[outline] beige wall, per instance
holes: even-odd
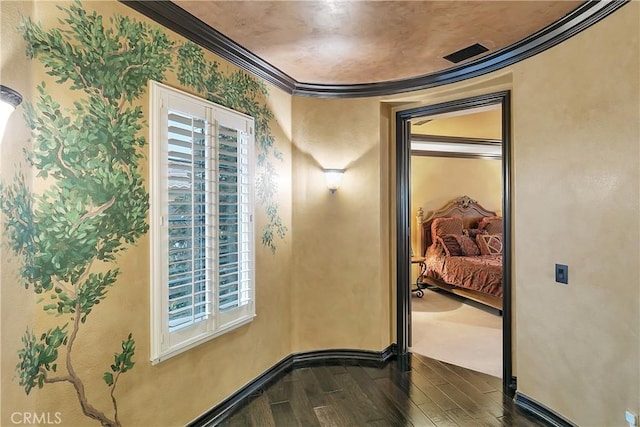
[[[419,125],[412,125],[412,133],[418,134],[447,136],[492,139],[500,140],[502,136],[501,133],[501,118],[502,112],[501,108],[494,108],[489,110],[480,112],[449,117],[444,117],[436,118],[429,122]],[[420,123],[420,120],[415,121]]]
[[[623,426],[626,407],[638,413],[640,401],[640,362],[639,189],[640,46],[638,42],[640,3],[631,2],[595,26],[558,46],[514,67],[513,116],[514,166],[515,284],[517,288],[518,389],[582,426]],[[568,264],[570,283],[566,287],[554,283],[554,263]]]
[[[381,251],[380,178],[380,115],[378,103],[367,100],[333,100],[298,97],[293,100],[293,226],[292,305],[293,346],[295,351],[332,348],[347,348],[381,350],[390,344],[389,327],[389,287],[381,271],[380,255]],[[346,168],[341,188],[333,195],[328,192],[322,172],[322,168]]]

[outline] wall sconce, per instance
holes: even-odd
[[[0,85],[0,142],[4,134],[5,127],[8,120],[11,114],[15,109],[22,101],[22,97],[19,93],[12,89],[2,85]]]
[[[323,171],[325,175],[326,183],[329,190],[332,194],[339,188],[342,180],[343,175],[345,171],[344,169],[324,169]]]

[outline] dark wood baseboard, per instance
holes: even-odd
[[[214,426],[219,424],[232,414],[235,410],[251,399],[251,397],[259,394],[268,386],[293,369],[312,366],[339,364],[354,364],[366,366],[382,367],[395,356],[395,346],[393,344],[379,352],[375,351],[344,349],[333,349],[294,353],[284,358],[241,389],[199,417],[189,423],[189,427]]]
[[[566,419],[545,406],[521,393],[517,392],[514,400],[517,407],[528,412],[552,426],[557,427],[577,427],[577,425]]]
[[[343,364],[355,364],[369,366],[382,366],[394,356],[394,347],[392,345],[379,352],[373,351],[345,349],[340,349],[322,350],[298,353],[295,353],[289,356],[293,359],[292,365],[292,369],[310,366],[320,365]]]

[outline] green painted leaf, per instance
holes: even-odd
[[[108,372],[105,372],[103,376],[103,378],[105,382],[108,386],[112,386],[113,385],[113,381],[114,379],[112,374]]]

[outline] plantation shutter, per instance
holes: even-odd
[[[169,110],[168,119],[168,201],[167,229],[168,233],[168,309],[170,333],[204,320],[212,313],[211,300],[209,293],[212,277],[212,252],[214,213],[211,208],[213,180],[215,175],[211,173],[211,139],[206,135],[207,121],[202,117],[195,117],[183,112]]]
[[[251,162],[252,146],[250,139],[251,123],[227,111],[215,111],[216,124],[218,187],[218,230],[217,267],[219,276],[218,299],[218,310],[221,323],[237,322],[238,317],[242,317],[253,305],[253,294],[252,290],[253,276],[253,227],[252,220],[253,204],[251,188],[252,178],[252,166]]]
[[[193,346],[252,320],[255,314],[254,293],[253,164],[252,118],[155,83],[152,87],[152,103],[157,102],[162,106],[152,114],[152,123],[158,127],[152,148],[152,173],[156,178],[152,183],[151,225],[152,231],[152,329],[152,361],[156,363]]]

